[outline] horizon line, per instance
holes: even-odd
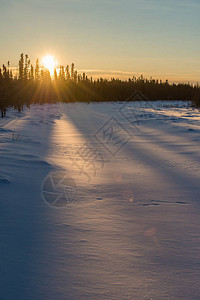
[[[190,74],[184,75],[175,75],[167,73],[166,74],[160,74],[145,72],[134,72],[109,69],[111,70],[105,69],[79,69],[81,70],[77,70],[79,74],[86,73],[86,75],[90,74],[90,78],[91,76],[95,79],[101,78],[110,79],[114,78],[117,79],[123,80],[127,80],[130,78],[136,77],[137,78],[141,76],[142,75],[146,79],[162,80],[163,82],[167,80],[171,83],[191,83],[195,84],[200,82],[200,78],[199,76],[199,80],[194,78],[194,75]],[[18,72],[18,66],[9,66],[9,68],[13,71]],[[56,67],[56,70],[59,71],[61,67]],[[8,68],[7,65],[6,68]]]

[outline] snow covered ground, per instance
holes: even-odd
[[[7,118],[0,120],[0,274],[0,299],[35,299],[187,299],[199,299],[200,291],[200,184],[200,112],[187,107],[187,102],[158,102],[110,103],[87,103],[36,105],[20,114],[10,109]]]

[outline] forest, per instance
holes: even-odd
[[[10,67],[10,62],[0,68],[0,108],[2,117],[6,116],[6,109],[11,106],[19,111],[23,110],[24,105],[28,107],[32,104],[37,103],[41,104],[59,101],[68,102],[90,102],[94,101],[98,102],[109,101],[129,101],[140,100],[130,96],[137,92],[143,95],[143,100],[188,100],[192,101],[194,106],[200,106],[200,87],[198,84],[182,83],[176,84],[174,83],[170,84],[167,79],[165,82],[157,79],[146,78],[142,75],[137,78],[133,76],[127,80],[98,78],[97,79],[89,78],[85,73],[79,74],[75,67],[74,63],[54,69],[54,76],[51,76],[49,70],[40,65],[39,60],[36,61],[35,66],[32,65],[28,55],[20,54],[17,74],[13,75],[12,69]]]

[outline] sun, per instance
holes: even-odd
[[[55,61],[55,57],[50,55],[47,55],[43,57],[42,62],[43,66],[47,69],[48,69],[51,75],[55,74],[54,73],[54,69],[56,64]]]

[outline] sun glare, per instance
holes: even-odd
[[[42,63],[46,69],[48,69],[51,75],[55,74],[54,73],[54,69],[56,64],[55,63],[55,59],[54,57],[50,55],[46,55],[44,58],[43,56]]]

